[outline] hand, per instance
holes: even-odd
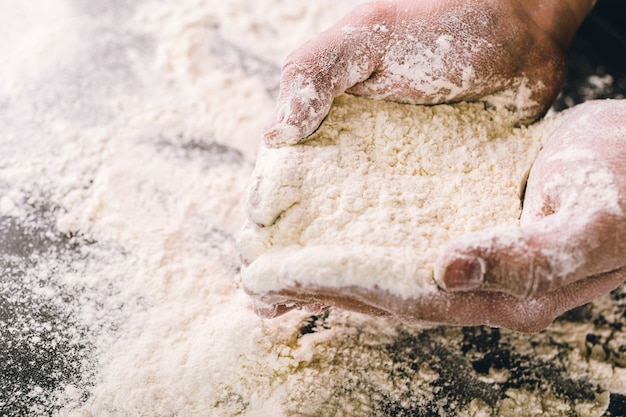
[[[542,300],[555,294],[561,310],[571,309],[611,290],[626,279],[626,143],[626,100],[589,102],[568,112],[563,123],[542,151],[529,176],[520,227],[491,229],[465,235],[446,246],[440,255],[434,275],[442,287],[449,291],[488,291],[505,293],[534,300]],[[542,307],[536,310],[540,321],[550,322],[554,317],[554,312]]]
[[[371,268],[389,273],[401,267],[390,261],[408,258],[404,256],[366,256],[366,264],[349,249],[332,249],[324,256],[302,249],[294,256],[280,256],[263,264],[262,268],[272,268],[280,289],[253,293],[257,313],[264,317],[274,317],[301,306],[313,311],[333,306],[374,315],[396,317],[402,320],[457,325],[489,325],[527,332],[538,331],[546,327],[559,315],[611,291],[626,279],[626,171],[626,101],[590,102],[569,111],[539,157],[529,177],[520,227],[496,228],[468,234],[452,242],[443,249],[436,266],[435,276],[441,287],[432,286],[419,297],[405,298],[392,294],[399,292],[353,285],[360,276],[371,274]],[[325,285],[321,271],[349,271],[349,276],[329,279],[335,286]],[[299,178],[296,174],[285,178]],[[290,187],[280,187],[287,192]]]
[[[593,1],[561,1],[538,5],[533,1],[496,0],[492,1],[443,0],[435,1],[396,0],[367,3],[355,9],[332,27],[291,54],[282,69],[280,90],[276,110],[264,134],[266,142],[273,146],[296,143],[314,132],[327,114],[334,98],[346,91],[354,94],[406,103],[423,104],[478,100],[516,110],[524,122],[532,121],[544,113],[558,94],[566,70],[565,53],[570,41]]]

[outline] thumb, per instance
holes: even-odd
[[[382,56],[389,33],[385,22],[392,22],[390,6],[383,4],[365,4],[355,9],[335,25],[289,55],[282,69],[278,101],[270,122],[263,133],[267,144],[274,146],[296,143],[314,132],[318,127],[330,109],[333,99],[355,84],[368,78],[375,70]]]
[[[613,256],[617,235],[610,232],[615,220],[607,213],[597,213],[585,220],[564,214],[555,214],[519,227],[497,227],[465,235],[449,243],[441,252],[435,266],[435,279],[441,288],[450,291],[487,290],[503,292],[522,297],[538,296],[590,276],[613,271],[623,266],[618,256]]]

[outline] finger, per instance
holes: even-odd
[[[323,305],[318,303],[304,304],[292,302],[285,304],[267,304],[259,300],[255,300],[253,303],[253,310],[260,318],[267,319],[275,318],[285,314],[295,309],[303,308],[308,314],[315,315],[320,315],[326,311],[331,307],[328,305]]]
[[[279,278],[279,272],[282,262],[283,257],[289,256],[289,249],[284,249],[280,250],[271,250],[263,254],[247,266],[242,267],[241,272],[242,285],[245,292],[256,300],[272,305],[288,302],[284,297],[277,295],[272,296],[272,294],[279,294],[282,288]]]
[[[319,306],[337,306],[373,315],[389,315],[389,313],[343,295],[336,299],[328,294],[321,298],[313,291],[308,293],[308,288],[319,288],[333,286],[338,289],[359,286],[375,291],[394,291],[409,296],[426,292],[434,292],[439,290],[432,280],[430,269],[417,263],[410,248],[355,247],[333,246],[315,246],[303,247],[294,245],[290,247],[270,250],[243,268],[241,273],[244,290],[254,299],[261,301],[265,306],[273,306],[283,304],[315,308]],[[276,313],[268,307],[267,316],[271,316]]]
[[[269,236],[269,232],[266,228],[262,228],[250,221],[246,221],[238,235],[236,244],[238,253],[244,269],[257,259],[261,255],[269,250],[271,246],[271,241]]]
[[[441,287],[449,291],[465,291],[478,289],[504,292],[520,297],[538,296],[600,272],[607,272],[618,268],[623,260],[613,256],[617,236],[611,230],[611,225],[615,223],[612,216],[602,213],[584,221],[575,216],[553,215],[522,227],[499,227],[468,234],[448,244],[441,252],[435,266],[435,279]]]
[[[271,260],[265,264],[262,260],[258,265],[256,261],[248,265],[243,265],[241,271],[242,282],[244,292],[252,298],[253,302],[253,310],[259,317],[267,319],[275,318],[301,306],[299,303],[295,302],[280,294],[274,294],[266,290],[260,290],[263,286],[272,288],[277,285],[257,282],[277,275],[276,268],[271,268],[277,264]]]
[[[317,303],[310,303],[312,304],[305,305],[304,308],[308,313],[315,315],[317,315],[321,314],[326,311],[330,308],[330,306]]]
[[[393,4],[378,2],[359,6],[331,28],[288,56],[282,70],[278,101],[272,118],[264,133],[265,142],[273,146],[295,143],[308,136],[315,131],[327,114],[335,97],[341,94],[349,87],[368,78],[375,70],[384,51],[385,40],[389,32],[388,26],[393,20]]]
[[[417,297],[425,294],[437,292],[438,289],[432,278],[432,273],[424,261],[416,258],[411,247],[396,247],[320,245],[295,249],[287,256],[281,257],[280,265],[277,269],[278,275],[278,284],[280,289],[298,290],[298,288],[333,287],[339,288],[360,287],[374,292],[381,291],[398,294],[403,297]]]
[[[285,314],[290,311],[298,307],[298,305],[294,303],[286,304],[267,304],[259,300],[255,300],[253,304],[253,310],[260,318],[269,319],[278,317]]]
[[[247,195],[246,209],[248,218],[261,227],[272,225],[281,214],[300,200],[301,196],[303,177],[302,169],[306,166],[302,152],[294,147],[286,147],[278,149],[265,147],[261,145]]]

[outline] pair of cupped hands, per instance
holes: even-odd
[[[410,321],[458,325],[489,325],[523,331],[538,331],[548,326],[560,314],[617,288],[626,278],[626,101],[606,100],[587,103],[570,110],[537,159],[527,181],[521,221],[519,227],[497,227],[464,235],[448,243],[440,252],[433,274],[440,290],[422,298],[402,298],[388,293],[360,288],[341,289],[321,286],[303,286],[292,281],[274,294],[251,293],[260,316],[273,317],[298,306],[313,310],[330,306]],[[593,1],[583,1],[449,0],[430,1],[384,0],[358,6],[335,25],[290,54],[282,70],[277,108],[263,136],[270,147],[297,143],[315,131],[328,112],[335,97],[345,92],[379,99],[418,104],[433,104],[466,101],[482,101],[493,106],[506,106],[518,113],[522,124],[534,121],[544,114],[557,96],[566,70],[565,55],[576,30],[593,5]]]

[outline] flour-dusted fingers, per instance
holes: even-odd
[[[501,227],[468,234],[444,247],[435,266],[435,276],[438,283],[448,291],[488,290],[505,292],[520,297],[530,297],[539,296],[593,275],[615,271],[623,266],[625,254],[613,230],[616,217],[609,215],[599,215],[577,227],[578,218],[550,216],[538,222],[522,227]],[[621,250],[622,256],[616,256]]]
[[[394,293],[402,297],[418,297],[439,291],[433,280],[431,271],[417,260],[412,247],[385,247],[369,245],[340,246],[336,245],[320,245],[318,246],[309,246],[289,252],[288,256],[283,257],[278,272],[278,280],[281,289],[287,288],[310,287],[340,288],[359,287],[375,291]]]
[[[260,318],[269,319],[278,317],[286,313],[299,307],[299,305],[293,302],[269,304],[259,300],[253,301],[253,310]]]
[[[286,289],[314,287],[360,287],[383,291],[394,292],[403,297],[412,297],[438,291],[430,270],[416,260],[411,247],[385,247],[362,245],[347,246],[339,245],[327,245],[303,246],[294,245],[289,247],[271,250],[263,254],[242,270],[242,282],[246,292],[269,304],[278,304],[287,301],[280,295]],[[307,304],[314,304],[314,300],[307,300]]]
[[[547,293],[580,280],[621,270],[626,266],[626,138],[626,100],[591,102],[571,111],[566,115],[562,125],[554,134],[540,155],[529,176],[524,207],[520,227],[494,228],[465,235],[453,241],[443,249],[436,265],[435,277],[443,288],[450,290],[472,290],[476,289],[502,291],[518,296],[535,296]]]
[[[303,175],[302,171],[305,167],[304,155],[296,149],[291,147],[284,147],[280,149],[268,149],[263,145],[261,145],[247,195],[247,202],[246,207],[248,218],[261,227],[272,225],[283,212],[298,202],[301,198]]]
[[[341,305],[334,302],[334,297],[318,298],[315,292],[308,293],[307,288],[336,288],[339,295],[343,288],[360,287],[372,292],[392,292],[404,297],[416,297],[439,291],[432,278],[429,270],[414,260],[412,248],[394,248],[388,247],[323,245],[302,247],[295,245],[291,247],[268,251],[242,270],[242,281],[245,291],[264,306],[266,311],[271,311],[265,316],[275,314],[271,306],[288,305],[318,309],[325,306],[350,306],[348,309],[380,315],[384,313],[374,307],[363,303],[344,294]]]
[[[357,7],[332,27],[289,55],[282,69],[278,101],[271,121],[264,131],[265,142],[273,146],[296,143],[314,132],[327,114],[335,97],[341,94],[349,87],[368,78],[378,66],[380,58],[388,41],[389,29],[395,18],[395,7],[388,2],[372,2]]]
[[[271,245],[269,239],[269,233],[272,233],[267,228],[261,227],[254,223],[248,220],[244,224],[238,235],[236,243],[239,256],[243,268],[248,266],[264,253],[268,251]]]
[[[253,310],[259,317],[269,319],[277,317],[302,306],[301,303],[278,291],[271,291],[279,288],[279,283],[277,279],[280,266],[280,257],[274,257],[271,253],[263,255],[260,261],[248,262],[244,262],[241,269],[241,273],[243,289],[253,300]]]
[[[333,98],[346,91],[358,95],[412,104],[433,104],[466,101],[483,101],[493,106],[516,110],[520,122],[533,121],[547,110],[559,92],[566,70],[566,51],[576,30],[593,4],[592,0],[576,2],[554,2],[548,7],[538,7],[532,2],[465,0],[418,1],[412,0],[380,0],[359,6],[332,27],[291,54],[282,69],[278,101],[272,119],[264,132],[265,142],[274,146],[297,143],[315,131],[329,111]]]
[[[386,3],[396,5],[396,23],[393,27],[380,65],[370,78],[350,88],[348,92],[369,97],[416,104],[433,104],[463,101],[484,101],[495,107],[504,107],[516,111],[520,121],[530,122],[546,111],[557,95],[565,73],[565,47],[540,25],[535,21],[536,16],[527,4],[508,1],[461,1],[450,0],[433,2],[399,1]],[[575,19],[567,21],[573,25],[580,23]]]

